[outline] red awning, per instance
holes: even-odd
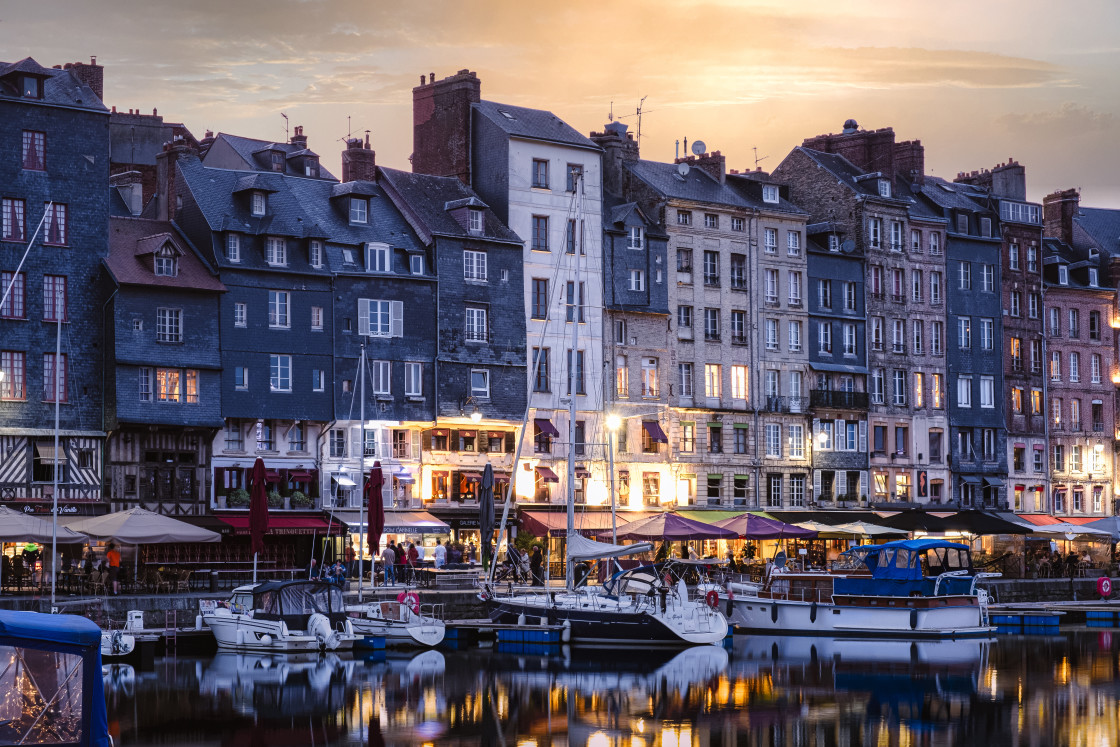
[[[505,438],[505,432],[497,431],[488,432],[490,438]]]
[[[467,438],[472,438],[476,436],[476,431],[472,430],[460,430],[460,436]]]
[[[265,471],[266,479],[271,482],[280,480],[281,475],[279,470],[270,469]]]
[[[1035,450],[1045,450],[1045,446],[1041,444],[1035,444],[1034,447]]]
[[[1027,486],[1022,484],[1017,484],[1014,486],[1016,490],[1026,490]]]
[[[310,482],[313,477],[311,473],[307,471],[291,471],[289,474],[289,479],[294,482]]]
[[[664,432],[657,421],[643,421],[643,426],[645,430],[649,435],[652,441],[656,443],[668,443],[668,439]]]
[[[345,532],[347,526],[336,519],[328,522],[327,518],[320,515],[308,516],[279,516],[275,514],[270,514],[268,535],[298,535],[327,534],[329,529],[329,534],[341,534]],[[235,535],[250,535],[248,514],[236,516],[218,516],[220,520],[231,526]]]
[[[1023,442],[1015,442],[1014,445],[1015,448],[1025,448],[1026,444]]]
[[[576,468],[574,472],[575,472],[575,477],[581,479],[589,479],[591,476],[591,472],[584,468]]]
[[[468,482],[480,482],[482,475],[476,472],[461,472],[460,477]]]
[[[544,434],[552,437],[559,437],[559,432],[549,419],[541,418],[536,418],[534,421],[536,427]]]
[[[536,469],[538,476],[545,482],[552,482],[559,483],[559,478],[549,467],[543,466],[538,466]]]

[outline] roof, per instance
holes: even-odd
[[[1074,217],[1074,222],[1084,230],[1103,249],[1111,254],[1120,254],[1120,210],[1082,207]]]
[[[38,102],[63,106],[82,108],[97,112],[108,113],[107,109],[93,90],[81,82],[69,70],[58,68],[46,68],[37,63],[31,56],[17,62],[0,62],[0,79],[13,74],[25,74],[37,76],[44,79],[42,99],[30,99],[20,96],[18,91],[13,94],[0,85],[0,98],[30,102]]]
[[[101,631],[97,624],[86,618],[77,615],[63,614],[46,614],[31,612],[0,610],[0,638],[16,638],[87,647],[100,645]]]
[[[800,146],[794,149],[801,152],[838,179],[843,184],[853,191],[859,194],[879,197],[878,187],[873,179],[857,180],[857,177],[864,176],[866,172],[856,166],[841,155]]]
[[[127,217],[110,217],[109,254],[103,262],[113,278],[119,285],[138,285],[219,292],[225,291],[225,286],[217,280],[170,223]],[[172,277],[155,275],[149,255],[169,241],[179,251],[178,275]]]
[[[642,160],[636,160],[624,164],[632,173],[652,188],[668,198],[744,209],[758,207],[764,204],[749,199],[738,190],[726,184],[722,185],[713,177],[701,168],[692,167],[684,177],[679,173],[677,164],[673,164]]]
[[[935,204],[943,208],[966,210],[974,212],[987,209],[978,200],[987,199],[987,194],[978,188],[967,184],[951,182],[939,177],[928,176],[924,178],[920,190],[921,194]]]
[[[264,171],[271,171],[271,163],[263,166],[254,156],[258,153],[275,150],[282,151],[285,155],[285,162],[294,155],[306,151],[305,154],[314,155],[302,145],[295,145],[284,143],[279,143],[243,137],[218,132],[214,140],[224,140],[244,161],[251,168]],[[320,178],[337,181],[337,177],[332,174],[320,163],[319,168]],[[291,170],[289,175],[298,176],[304,176],[302,172],[291,166],[285,168]]]
[[[601,150],[593,141],[581,134],[550,111],[513,106],[490,101],[481,101],[473,104],[473,108],[510,136],[514,137],[547,141],[596,150]]]
[[[503,223],[493,211],[475,195],[472,190],[455,177],[443,177],[420,174],[382,167],[379,172],[391,190],[396,193],[404,204],[401,208],[409,211],[423,224],[421,228],[431,234],[437,234],[468,237],[472,235],[452,214],[453,209],[469,208],[483,209],[484,214],[484,238],[519,244],[524,241]]]

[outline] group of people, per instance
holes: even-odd
[[[1071,578],[1075,577],[1081,568],[1091,566],[1092,560],[1087,550],[1080,555],[1072,549],[1064,556],[1056,550],[1041,549],[1035,552],[1031,562],[1033,569],[1041,575],[1056,577],[1066,576]]]
[[[544,586],[543,564],[544,560],[540,544],[534,544],[531,554],[524,548],[519,551],[519,564],[522,574],[529,577],[533,586]]]
[[[121,591],[121,584],[119,579],[121,567],[121,554],[115,543],[109,542],[103,557],[99,558],[95,550],[90,546],[82,557],[80,553],[73,555],[68,549],[59,549],[59,570],[64,573],[72,572],[77,568],[76,559],[81,558],[80,570],[88,579],[95,571],[108,573],[107,588],[110,595],[119,595]],[[42,547],[29,542],[13,560],[3,555],[3,574],[6,579],[16,578],[23,574],[46,573],[48,579],[51,572],[49,560],[49,553],[45,553]]]

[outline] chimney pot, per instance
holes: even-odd
[[[421,79],[420,85],[422,86],[426,84],[426,77],[423,73],[420,77],[422,78]]]
[[[92,65],[96,65],[96,56],[91,55],[90,61],[91,60],[90,64]]]
[[[433,83],[435,83],[435,79],[434,72],[431,72],[430,75],[430,81]]]
[[[156,116],[157,116],[158,112],[156,108],[153,108],[153,117]]]

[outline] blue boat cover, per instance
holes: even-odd
[[[30,612],[23,612],[0,610],[0,636],[86,647],[91,646],[100,646],[101,632],[99,626],[90,620],[81,616],[60,614],[53,615]]]
[[[850,552],[865,554],[864,561],[875,580],[919,581],[924,577],[920,562],[921,554],[927,550],[944,548],[968,551],[968,545],[950,542],[942,539],[923,538],[910,540],[899,540],[877,545],[869,545],[853,548]]]

